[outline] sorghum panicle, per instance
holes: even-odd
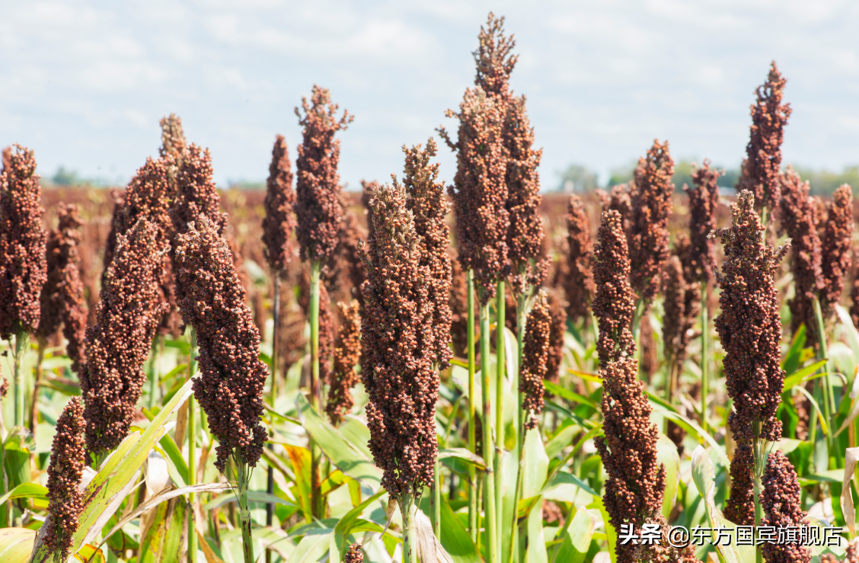
[[[631,266],[631,284],[639,300],[647,305],[659,289],[659,275],[662,265],[669,255],[669,237],[667,223],[673,209],[672,199],[674,188],[672,181],[674,170],[674,163],[668,151],[668,143],[655,142],[645,157],[641,158],[635,171],[635,181],[630,195],[631,201],[631,215],[629,233],[629,254]]]
[[[859,252],[854,250],[852,258],[852,283],[850,293],[850,306],[849,310],[855,327],[859,328]]]
[[[549,305],[550,317],[549,348],[548,352],[546,374],[545,378],[552,382],[557,383],[559,379],[559,372],[562,359],[564,354],[566,325],[567,316],[561,299],[555,293],[549,293],[547,299]]]
[[[662,335],[666,361],[669,365],[682,364],[685,359],[687,346],[694,333],[694,327],[698,311],[700,299],[700,291],[696,282],[689,283],[686,278],[682,262],[678,255],[682,253],[689,254],[689,239],[685,237],[678,237],[676,254],[670,256],[664,267],[662,275],[662,289],[664,297],[664,310]]]
[[[53,440],[48,471],[48,516],[45,522],[44,541],[47,548],[53,553],[59,552],[63,561],[67,559],[73,543],[73,537],[78,527],[78,518],[83,509],[83,494],[79,488],[83,474],[86,456],[85,443],[85,421],[80,397],[72,397],[66,405],[56,423],[56,432]]]
[[[262,392],[268,375],[266,366],[259,360],[259,333],[255,325],[233,262],[233,257],[225,239],[204,214],[196,222],[188,225],[186,233],[178,235],[175,253],[177,283],[184,297],[178,303],[184,319],[195,328],[199,355],[200,377],[194,379],[193,386],[195,397],[207,415],[210,430],[218,439],[216,467],[223,473],[229,457],[235,456],[238,462],[254,466],[260,457],[267,434],[260,421],[263,410]]]
[[[734,402],[734,410],[728,420],[736,440],[740,443],[758,437],[752,435],[752,423],[758,420],[762,425],[760,438],[775,442],[781,435],[781,423],[774,417],[780,401],[784,378],[784,373],[780,366],[780,345],[781,327],[778,309],[778,295],[774,282],[774,274],[784,256],[790,249],[790,242],[779,248],[770,247],[762,241],[763,226],[754,210],[754,197],[751,192],[745,191],[740,193],[735,204],[731,206],[733,219],[731,228],[716,231],[724,246],[725,258],[717,278],[721,290],[720,301],[722,312],[714,322],[726,354],[723,363],[728,392]]]
[[[63,333],[67,341],[67,355],[72,361],[72,370],[79,374],[81,366],[85,361],[85,343],[88,312],[84,298],[84,289],[79,270],[80,262],[78,248],[81,241],[81,222],[77,206],[60,203],[58,210],[58,228],[51,231],[46,248],[48,271],[47,281],[42,289],[40,323],[37,333],[39,337],[47,339],[63,325]]]
[[[596,190],[600,199],[602,207],[602,211],[611,210],[615,210],[621,215],[623,231],[625,233],[629,232],[629,227],[632,210],[632,206],[630,194],[630,188],[628,184],[620,184],[612,187],[608,194],[601,190]]]
[[[344,563],[363,563],[364,559],[364,555],[362,549],[361,543],[352,543],[344,557]]]
[[[596,247],[593,273],[596,290],[592,308],[594,316],[598,318],[599,334],[597,348],[601,366],[633,356],[636,348],[630,328],[635,310],[635,297],[629,282],[630,268],[626,238],[622,229],[621,216],[616,210],[603,211]]]
[[[452,317],[449,301],[452,271],[449,253],[450,235],[446,220],[450,205],[445,195],[444,184],[438,181],[439,165],[430,162],[437,153],[435,141],[430,137],[424,150],[419,144],[411,148],[403,147],[405,162],[403,184],[407,198],[406,208],[412,214],[415,231],[420,241],[420,262],[430,275],[426,280],[428,293],[427,298],[433,305],[431,345],[434,352],[438,370],[446,369],[452,354],[450,347],[451,337],[450,332]]]
[[[551,317],[545,294],[541,292],[527,318],[522,355],[522,369],[519,390],[524,396],[522,403],[522,408],[528,416],[525,426],[526,429],[534,429],[538,423],[538,416],[542,411],[544,404],[544,385],[543,381],[546,377],[551,325]]]
[[[282,135],[277,135],[272,154],[272,159],[269,169],[269,176],[267,180],[267,190],[264,203],[265,209],[265,215],[262,221],[264,250],[265,256],[270,268],[274,272],[280,273],[284,271],[292,256],[290,237],[296,223],[293,212],[296,196],[292,186],[293,177],[286,142]]]
[[[750,442],[744,442],[737,445],[730,467],[731,485],[730,495],[725,504],[724,515],[730,521],[738,525],[750,526],[755,523],[754,482],[754,451]]]
[[[507,238],[509,227],[509,214],[506,208],[508,192],[505,180],[508,152],[504,142],[505,105],[478,88],[466,90],[459,113],[448,110],[445,115],[457,118],[459,122],[457,143],[453,143],[443,128],[438,129],[440,135],[457,154],[457,170],[453,185],[448,188],[453,201],[453,207],[456,220],[459,259],[464,270],[472,269],[480,302],[485,304],[495,297],[496,282],[505,278],[509,270]]]
[[[567,301],[567,316],[574,321],[587,317],[590,313],[589,305],[595,290],[592,270],[593,250],[590,235],[590,225],[581,198],[574,194],[570,198],[566,217],[568,250],[566,258],[567,271],[563,279],[563,284]]]
[[[488,15],[486,27],[482,26],[478,35],[479,47],[473,54],[477,71],[474,85],[479,87],[490,96],[505,98],[509,95],[509,78],[519,57],[512,54],[512,50],[515,45],[515,41],[512,35],[504,35],[504,17],[496,18],[491,11]]]
[[[146,377],[141,369],[149,354],[151,342],[163,310],[159,297],[157,281],[161,258],[157,241],[159,229],[145,219],[141,219],[125,234],[118,234],[116,255],[107,270],[96,313],[96,324],[87,329],[87,362],[80,374],[82,395],[85,403],[84,416],[87,422],[86,438],[88,453],[100,455],[113,449],[127,436]]]
[[[809,525],[806,512],[802,510],[801,491],[796,472],[789,460],[781,451],[775,450],[769,455],[762,481],[763,490],[760,500],[764,513],[761,525],[783,529],[789,527],[801,527]],[[795,543],[767,543],[761,546],[766,563],[810,563],[811,551],[803,545]]]
[[[341,318],[341,322],[335,343],[333,359],[333,367],[329,381],[329,393],[325,408],[331,422],[337,426],[344,418],[345,414],[350,412],[354,404],[352,389],[359,380],[355,368],[360,358],[361,348],[360,334],[361,322],[358,301],[353,301],[348,305],[342,302],[337,303]]]
[[[393,497],[399,499],[402,494],[415,494],[432,483],[437,449],[435,425],[435,410],[439,381],[432,327],[435,305],[431,300],[431,273],[421,257],[422,244],[407,202],[407,192],[401,184],[379,186],[372,200],[375,236],[369,241],[369,249],[362,246],[368,276],[363,286],[365,314],[362,320],[362,341],[366,363],[362,367],[362,378],[369,397],[366,409],[371,438],[369,445],[376,463],[384,472],[382,484]]]
[[[0,173],[0,338],[7,340],[14,334],[24,332],[32,334],[38,328],[40,317],[40,294],[46,279],[46,233],[42,227],[41,189],[33,151],[16,144],[14,152],[8,151],[8,159]]]
[[[361,180],[362,190],[361,199],[361,203],[364,209],[365,220],[367,228],[367,240],[373,237],[373,224],[372,209],[370,206],[370,202],[373,196],[373,191],[380,186],[377,181],[369,181]]]
[[[781,149],[786,124],[791,112],[789,104],[782,104],[784,87],[786,82],[777,69],[776,63],[772,62],[767,81],[756,89],[756,103],[751,106],[752,125],[750,127],[750,139],[746,149],[746,155],[741,168],[741,174],[736,187],[738,192],[747,190],[753,193],[756,204],[760,207],[766,207],[774,211],[779,206],[780,192],[780,171],[782,158]]]
[[[189,223],[198,221],[200,217],[205,216],[212,227],[217,229],[219,234],[223,234],[227,224],[227,215],[220,212],[220,198],[213,177],[213,168],[210,154],[208,149],[203,149],[192,143],[184,154],[184,159],[178,173],[175,201],[169,211],[175,233],[180,234],[187,231]]]
[[[789,302],[791,314],[791,331],[794,332],[804,323],[809,334],[816,334],[816,324],[813,306],[813,300],[823,286],[821,262],[821,244],[818,236],[816,207],[809,193],[810,186],[808,182],[804,182],[790,166],[781,178],[780,216],[782,229],[791,239],[791,254],[790,263],[794,281],[794,296]]]
[[[300,246],[302,260],[325,260],[333,253],[336,246],[342,211],[340,200],[340,189],[338,167],[340,148],[340,141],[333,138],[338,131],[345,130],[353,118],[346,110],[338,121],[336,114],[339,106],[332,103],[328,90],[314,85],[310,102],[306,98],[302,99],[303,116],[297,107],[295,111],[303,130],[303,143],[298,148],[295,213],[297,217],[296,235]]]
[[[180,164],[186,147],[186,141],[183,130],[181,120],[176,114],[172,114],[161,119],[159,123],[162,130],[162,145],[159,150],[161,157],[169,157],[175,164]]]
[[[692,179],[697,188],[693,190],[684,184],[683,189],[687,194],[689,199],[690,229],[690,241],[691,247],[690,256],[692,271],[696,273],[695,281],[702,282],[709,284],[713,281],[715,262],[715,242],[710,235],[716,228],[716,209],[718,205],[719,195],[718,178],[724,174],[723,170],[712,168],[709,161],[705,160],[702,167],[694,169],[692,173]]]
[[[509,259],[512,265],[513,275],[511,287],[515,296],[526,293],[529,287],[540,287],[545,277],[548,263],[540,260],[542,244],[544,240],[543,223],[538,210],[542,198],[539,192],[540,186],[538,169],[543,151],[534,148],[534,130],[530,125],[525,106],[525,96],[512,98],[509,102],[505,127],[505,142],[508,152],[508,160],[506,174],[506,182],[508,190],[507,208],[510,221],[507,240]]]
[[[853,233],[853,204],[852,191],[849,185],[845,184],[835,190],[832,202],[827,205],[827,216],[822,243],[822,261],[821,265],[823,284],[821,294],[821,304],[825,312],[829,311],[840,302],[844,284],[844,276],[849,267]]]

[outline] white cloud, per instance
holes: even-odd
[[[595,3],[557,1],[527,2],[385,1],[370,3],[324,0],[313,2],[262,0],[235,2],[141,0],[120,4],[83,0],[61,2],[4,3],[0,32],[0,144],[21,142],[35,146],[43,169],[51,172],[60,164],[90,175],[101,169],[129,176],[158,145],[158,118],[175,110],[183,117],[190,138],[213,149],[218,180],[265,177],[274,133],[284,133],[293,145],[300,137],[292,110],[315,82],[332,89],[333,99],[358,117],[342,138],[341,177],[354,187],[362,177],[385,179],[402,168],[401,144],[425,141],[444,120],[443,110],[456,107],[465,88],[471,85],[476,34],[490,8],[507,16],[507,29],[515,34],[520,61],[512,79],[515,91],[526,94],[538,144],[544,147],[543,184],[554,185],[554,172],[576,161],[604,171],[642,155],[654,138],[669,138],[674,155],[705,157],[730,166],[741,160],[748,133],[748,107],[773,58],[788,78],[786,96],[796,109],[786,135],[785,156],[804,165],[838,167],[859,161],[859,105],[859,50],[854,46],[859,4],[848,0],[617,0]],[[443,177],[453,178],[454,162],[447,149],[440,148]]]

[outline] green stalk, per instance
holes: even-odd
[[[403,539],[403,552],[402,559],[403,563],[418,563],[417,552],[417,541],[412,513],[413,503],[414,500],[411,494],[403,493],[400,499],[400,509],[402,517],[403,529],[402,535]]]
[[[430,516],[434,535],[441,541],[441,491],[440,466],[437,457],[434,463],[434,474],[433,483],[430,500],[430,504],[431,512]]]
[[[701,336],[701,411],[702,427],[705,432],[709,432],[708,427],[708,409],[707,400],[709,392],[709,341],[708,296],[708,285],[706,281],[702,283],[701,323],[702,327]]]
[[[514,417],[517,423],[517,438],[516,451],[518,462],[516,469],[516,483],[514,491],[512,525],[508,549],[505,554],[509,561],[518,561],[518,550],[516,550],[516,540],[518,536],[518,504],[521,497],[522,477],[524,470],[524,450],[526,429],[525,428],[524,394],[521,390],[521,380],[526,320],[527,297],[524,294],[517,296],[517,351],[519,379],[518,392],[518,416]]]
[[[148,401],[148,407],[151,411],[155,405],[155,396],[158,385],[158,377],[157,366],[159,335],[156,333],[152,340],[150,357],[147,376],[150,384],[150,389]]]
[[[280,283],[279,272],[275,270],[272,274],[274,287],[273,304],[273,326],[272,341],[271,364],[271,394],[270,399],[271,407],[275,409],[275,405],[278,392],[278,360],[277,356],[278,344],[279,311],[280,307]],[[267,492],[270,496],[274,494],[274,488],[273,467],[269,465],[267,471]],[[266,526],[273,526],[274,507],[274,503],[267,503],[266,508]],[[267,548],[265,555],[266,563],[271,563],[273,551]],[[267,447],[271,448],[271,443]]]
[[[311,371],[309,397],[310,406],[319,411],[319,318],[321,271],[321,264],[319,260],[311,260],[310,298],[309,308],[311,341]],[[311,438],[310,444],[311,454],[311,511],[314,518],[323,518],[321,490],[320,453],[318,448]]]
[[[494,470],[494,462],[492,434],[489,363],[490,347],[490,332],[489,303],[480,306],[480,333],[483,425],[483,456],[486,469],[484,481],[484,499],[485,556],[485,563],[498,563],[496,534],[497,530]]]
[[[468,443],[469,451],[478,454],[476,450],[476,404],[474,400],[476,390],[475,385],[476,362],[475,345],[474,285],[473,270],[469,269],[467,273],[467,304],[468,308],[467,319],[468,375],[468,391],[469,395],[468,416]],[[474,466],[469,464],[468,469],[469,482],[468,497],[468,527],[471,538],[476,544],[478,540],[478,490],[476,480],[477,475]]]
[[[195,399],[192,393],[188,400],[187,430],[188,438],[188,486],[197,485],[196,474],[196,447]],[[197,563],[197,550],[198,540],[196,532],[196,514],[195,510],[196,494],[191,492],[189,496],[188,533],[188,563]],[[189,380],[194,377],[196,369],[196,330],[191,326],[191,346],[188,373]]]
[[[43,376],[43,369],[42,365],[44,358],[44,354],[47,343],[43,337],[38,338],[38,355],[35,373],[35,380],[32,395],[28,425],[34,442],[36,438],[36,433],[38,414],[39,395]]]
[[[2,495],[9,491],[9,483],[5,469],[5,449],[2,444],[6,437],[0,432],[0,495]],[[0,508],[0,528],[10,527],[13,519],[12,502],[5,502],[2,508]],[[0,412],[0,418],[2,418],[2,412]]]
[[[244,563],[255,563],[253,550],[252,527],[252,521],[249,506],[249,494],[250,468],[244,460],[239,459],[237,454],[235,461],[237,472],[239,509],[240,513],[239,515],[241,528],[243,547],[243,557]]]
[[[834,397],[834,392],[829,374],[833,373],[831,363],[828,358],[828,353],[825,330],[825,326],[819,301],[816,295],[813,299],[813,306],[817,328],[818,348],[817,355],[819,360],[827,360],[824,368],[827,375],[820,379],[823,393],[823,411],[824,416],[827,421],[833,421],[833,416],[836,411]],[[827,441],[830,457],[834,456],[837,464],[840,460],[840,451],[835,446],[831,431],[827,437]]]
[[[14,426],[24,426],[25,406],[25,393],[22,368],[23,356],[29,341],[29,333],[20,328],[16,333],[15,339],[14,364],[13,368],[14,372],[13,376],[15,387],[14,422]]]
[[[503,459],[505,431],[503,402],[504,396],[506,359],[505,346],[505,283],[502,279],[497,282],[496,301],[496,404],[495,441],[495,489],[496,525],[499,554],[499,559],[504,558],[501,549],[501,530],[503,530]]]

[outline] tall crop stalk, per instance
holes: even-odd
[[[14,422],[15,426],[23,426],[25,414],[25,386],[23,368],[23,357],[29,343],[29,333],[23,330],[18,330],[15,334],[15,346],[13,356],[13,372],[15,393],[14,412]]]
[[[414,496],[410,493],[402,493],[400,499],[400,504],[403,526],[403,531],[402,536],[403,542],[402,559],[403,563],[418,563],[417,552],[417,540],[413,518]]]
[[[319,411],[319,394],[318,390],[319,382],[319,315],[321,272],[321,264],[319,260],[312,260],[311,265],[310,296],[309,307],[311,342],[311,359],[310,396],[309,401],[312,407]],[[311,512],[314,517],[319,518],[323,517],[322,510],[320,461],[321,456],[318,448],[311,438],[310,446],[311,452]]]
[[[242,460],[237,459],[236,467],[237,471],[238,498],[240,514],[239,514],[241,529],[243,549],[243,557],[244,563],[256,563],[254,556],[252,533],[252,522],[249,505],[249,489],[251,473],[249,465]]]
[[[827,360],[824,369],[826,374],[821,380],[821,388],[823,392],[823,413],[825,420],[832,422],[836,409],[834,397],[834,392],[829,375],[833,373],[831,362],[829,361],[825,330],[825,326],[819,300],[816,296],[813,299],[814,314],[817,327],[818,347],[817,354],[818,360]],[[836,468],[840,462],[841,453],[835,444],[831,430],[827,435],[828,455],[830,457],[834,456],[836,460]]]
[[[702,427],[705,432],[709,432],[708,427],[708,407],[707,400],[709,392],[709,329],[708,306],[708,284],[703,281],[701,293],[702,297],[701,308],[701,363],[700,367],[701,371],[701,413]]]
[[[469,451],[478,454],[476,450],[476,422],[477,418],[475,396],[476,388],[475,383],[476,367],[475,338],[474,291],[474,274],[472,269],[467,269],[467,304],[468,308],[467,317],[468,389],[469,396],[468,417],[468,443]],[[473,465],[468,465],[469,482],[468,499],[468,528],[472,541],[478,542],[478,522],[479,516],[477,474]]]
[[[196,472],[196,429],[195,400],[193,394],[188,399],[187,433],[188,437],[188,486],[197,485]],[[190,511],[188,517],[188,563],[197,563],[197,547],[198,543],[196,531],[196,493],[189,493],[189,500]],[[189,380],[194,377],[196,369],[196,330],[191,326],[191,342],[188,373]]]
[[[275,408],[276,401],[278,393],[278,359],[277,355],[279,331],[278,330],[279,322],[280,300],[280,279],[279,272],[275,271],[273,273],[274,292],[273,299],[273,326],[272,339],[271,368],[271,395],[270,399],[271,407]],[[267,471],[267,485],[266,490],[269,495],[274,495],[274,478],[273,467],[269,463]],[[266,526],[273,526],[274,507],[273,503],[266,504]],[[269,548],[266,552],[266,563],[271,563],[272,556],[272,552]]]
[[[506,301],[504,281],[499,280],[497,284],[496,299],[496,389],[495,452],[495,488],[496,526],[499,554],[501,558],[501,541],[503,525],[503,455],[505,447],[505,434],[503,402],[504,398],[506,357],[505,346],[505,309]]]
[[[490,392],[491,386],[489,371],[490,339],[490,320],[489,303],[481,304],[480,311],[480,332],[481,364],[483,428],[483,455],[486,468],[486,474],[484,482],[484,497],[485,559],[486,563],[498,563],[496,535],[497,531],[496,498],[495,493],[494,456],[493,452]]]

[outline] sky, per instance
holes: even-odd
[[[611,169],[629,164],[645,153],[655,139],[668,140],[674,158],[709,159],[721,166],[736,167],[744,156],[755,88],[764,81],[773,59],[788,80],[784,96],[793,109],[783,144],[785,162],[835,170],[859,163],[859,2],[848,0],[647,0],[466,2],[462,0],[382,1],[319,0],[299,2],[269,0],[215,1],[0,0],[0,146],[19,143],[35,150],[41,175],[50,177],[60,165],[86,177],[125,183],[160,145],[159,118],[173,112],[181,117],[188,140],[211,149],[217,183],[265,180],[276,133],[285,135],[292,158],[302,135],[294,109],[316,84],[331,89],[332,99],[356,118],[341,138],[340,180],[353,190],[363,179],[387,180],[403,170],[402,146],[425,142],[441,124],[455,132],[456,126],[443,112],[457,108],[465,89],[473,85],[478,30],[491,10],[506,17],[506,29],[515,35],[519,60],[510,82],[516,94],[525,94],[537,145],[543,148],[541,175],[544,190],[558,186],[560,172],[573,163],[586,165],[606,179]],[[446,146],[440,146],[441,175],[448,183],[455,174],[455,160]]]

